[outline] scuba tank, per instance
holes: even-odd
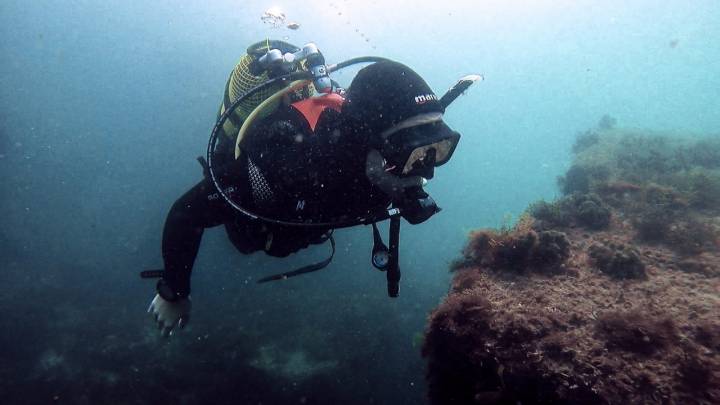
[[[223,99],[218,110],[216,121],[237,101],[250,90],[267,82],[272,78],[299,71],[307,70],[305,64],[305,59],[299,58],[295,60],[283,59],[283,55],[293,55],[307,51],[291,44],[283,41],[269,39],[250,45],[247,49],[246,54],[241,57],[231,73],[226,84]],[[245,120],[264,102],[281,89],[285,88],[286,84],[278,82],[274,85],[265,87],[261,90],[242,100],[237,104],[224,122],[221,129],[224,138],[234,141]],[[315,92],[313,85],[309,84],[300,88],[296,91],[288,93],[291,101],[298,101],[312,96]],[[279,105],[280,99],[275,99],[258,112],[260,118],[269,115]],[[280,53],[280,60],[276,57]],[[317,47],[312,45],[317,52]]]

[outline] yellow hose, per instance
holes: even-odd
[[[247,130],[255,119],[270,105],[277,101],[279,98],[288,93],[296,90],[310,84],[312,82],[308,80],[298,80],[291,83],[284,88],[278,91],[266,99],[253,110],[244,121],[239,131],[236,139],[235,152],[235,158],[238,159],[241,153],[240,145],[244,137]]]

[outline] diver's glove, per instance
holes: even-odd
[[[166,337],[171,335],[175,327],[182,328],[188,323],[191,309],[191,301],[189,297],[181,298],[171,302],[156,294],[148,309],[148,313],[152,313],[154,316],[162,335]]]

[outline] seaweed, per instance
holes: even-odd
[[[720,324],[711,322],[706,320],[706,321],[699,322],[695,328],[695,337],[697,342],[714,351],[720,351]]]
[[[561,265],[569,258],[570,252],[570,243],[567,238],[566,234],[556,231],[543,231],[538,234],[539,238],[532,254],[532,260],[536,268],[556,268]]]
[[[645,182],[655,180],[665,175],[685,169],[685,163],[677,158],[676,150],[665,136],[649,136],[627,135],[620,139],[615,159],[619,172],[618,177],[625,180]]]
[[[532,217],[533,217],[538,221],[537,226],[540,230],[547,227],[567,227],[572,223],[573,219],[571,213],[564,209],[562,204],[558,202],[547,202],[543,200],[530,204],[528,211]]]
[[[435,371],[427,374],[428,386],[428,395],[432,398],[446,398],[445,403],[472,403],[477,393],[498,391],[502,384],[498,371],[498,364],[491,359],[479,362],[469,353],[476,353],[475,349],[482,346],[489,331],[492,317],[492,305],[484,296],[464,293],[449,295],[445,301],[433,314],[421,350],[422,356],[428,359],[428,368]]]
[[[492,253],[493,259],[493,267],[496,267],[521,271],[527,269],[530,259],[532,250],[538,239],[537,234],[532,231],[520,234],[509,235],[502,240],[502,242],[495,245]]]
[[[569,195],[575,193],[587,193],[591,191],[592,184],[607,181],[610,175],[610,169],[604,166],[592,165],[585,165],[573,164],[568,170],[564,176],[560,176],[557,181],[561,191],[565,195]]]
[[[659,185],[655,183],[649,183],[644,189],[642,195],[642,202],[648,206],[657,207],[661,207],[669,211],[685,210],[688,206],[688,200],[684,198],[680,192],[673,187]]]
[[[540,221],[538,228],[543,229],[549,227],[565,227],[575,224],[589,229],[596,230],[607,228],[610,223],[611,215],[610,209],[602,200],[599,196],[593,193],[588,194],[577,193],[564,197],[553,203],[548,203],[544,201],[540,201],[533,204],[529,207],[528,211],[531,216]]]
[[[606,228],[610,224],[611,213],[609,209],[599,198],[593,198],[593,195],[583,195],[575,199],[576,207],[576,217],[578,222],[587,228],[597,230]]]
[[[572,152],[577,154],[599,143],[600,137],[598,133],[594,131],[588,130],[577,135],[575,142],[572,147]]]
[[[645,270],[645,266],[641,259],[639,254],[636,249],[628,245],[611,243],[607,245],[595,243],[589,247],[588,253],[593,261],[596,268],[602,272],[614,278],[623,279],[629,279],[644,278],[646,275]]]
[[[701,253],[707,249],[712,249],[719,236],[717,229],[710,225],[694,218],[687,218],[671,225],[665,238],[667,242],[676,252],[686,255],[696,255]]]
[[[598,319],[597,331],[606,343],[606,347],[611,350],[617,349],[644,355],[651,355],[677,342],[679,338],[677,328],[672,318],[668,317],[657,318],[638,311],[623,312],[613,311],[602,314]]]
[[[637,233],[637,238],[643,241],[650,242],[660,242],[666,239],[670,229],[672,217],[668,217],[666,210],[662,208],[650,207],[644,212],[636,216],[633,220],[633,225]]]
[[[617,124],[617,120],[613,117],[607,114],[606,114],[601,117],[601,118],[598,123],[598,129],[603,130],[611,130],[615,128]]]
[[[679,369],[682,381],[690,390],[707,389],[711,382],[712,374],[711,366],[701,357],[695,353],[687,355],[683,362],[681,362]],[[715,387],[720,386],[720,383],[714,382]]]
[[[547,335],[552,328],[552,325],[548,319],[540,316],[533,316],[529,317],[518,314],[509,319],[503,331],[500,336],[500,340],[504,343],[509,345],[526,343],[526,342],[539,339]]]
[[[461,270],[470,266],[473,264],[473,261],[468,258],[464,256],[461,257],[457,258],[456,258],[451,261],[449,265],[449,268],[450,272],[455,272]]]
[[[702,172],[696,172],[691,174],[689,179],[690,187],[690,204],[694,207],[702,209],[717,209],[720,205],[720,175],[718,175]]]
[[[487,229],[474,232],[470,235],[470,240],[464,251],[464,257],[463,261],[473,263],[479,266],[484,267],[522,272],[529,270],[551,273],[557,270],[569,258],[570,244],[565,234],[557,231],[537,231],[527,228],[533,225],[531,223],[510,232],[499,232]]]
[[[619,180],[610,181],[603,183],[598,184],[596,187],[596,192],[604,196],[610,195],[621,196],[619,195],[631,194],[639,192],[643,190],[642,186],[637,184],[625,181]]]
[[[683,153],[689,163],[706,169],[716,169],[720,168],[720,138],[709,138],[700,140],[683,150]]]
[[[552,333],[544,339],[542,348],[549,357],[558,360],[570,360],[575,357],[575,352],[567,349],[572,345],[571,337],[566,336],[564,333],[558,332]]]

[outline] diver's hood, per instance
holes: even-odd
[[[345,128],[361,137],[357,143],[368,145],[377,149],[381,148],[383,139],[379,136],[384,132],[413,117],[430,113],[443,113],[445,109],[443,105],[427,83],[414,71],[401,63],[390,61],[381,61],[361,69],[353,80],[347,92],[345,101],[342,108],[342,114]]]

